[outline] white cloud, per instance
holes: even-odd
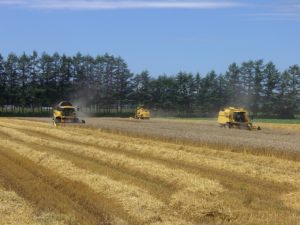
[[[205,0],[186,0],[188,1],[180,0],[157,0],[153,1],[141,0],[51,0],[26,0],[22,1],[14,0],[0,0],[0,4],[5,2],[5,4],[18,5],[25,7],[33,8],[56,9],[64,9],[87,10],[115,9],[140,9],[144,8],[171,9],[181,8],[182,9],[213,9],[228,8],[241,7],[246,5],[235,1]]]

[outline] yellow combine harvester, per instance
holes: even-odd
[[[259,127],[254,126],[250,118],[248,111],[243,108],[239,108],[229,107],[230,108],[225,108],[219,112],[218,119],[218,123],[219,123],[221,127],[236,128],[241,129],[256,130],[260,130],[262,129],[258,126]]]
[[[53,123],[56,127],[57,124],[74,123],[85,123],[85,121],[83,120],[79,120],[79,119],[76,112],[77,110],[77,108],[73,106],[70,102],[66,101],[62,101],[53,108]]]
[[[136,108],[135,114],[134,118],[137,119],[150,119],[150,111],[144,107],[142,106],[140,106]]]

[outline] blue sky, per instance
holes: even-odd
[[[139,72],[147,68],[154,77],[164,73],[172,75],[180,71],[206,73],[212,69],[223,73],[231,62],[240,62],[251,59],[262,59],[275,62],[278,66],[282,70],[293,64],[300,64],[300,1],[290,0],[263,0],[259,1],[225,0],[156,0],[152,1],[140,0],[16,0],[0,0],[0,53],[6,56],[10,51],[19,54],[24,52],[29,53],[36,49],[39,53],[44,51],[51,53],[57,52],[72,55],[80,51],[84,54],[94,55],[108,53],[120,56],[124,58],[133,72]]]

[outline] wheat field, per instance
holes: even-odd
[[[211,124],[176,121],[134,121],[115,119],[104,120],[90,119],[90,126],[76,126],[54,127],[48,122],[1,118],[0,123],[0,224],[71,224],[96,225],[100,224],[133,225],[148,225],[230,224],[298,225],[300,220],[300,168],[298,146],[299,128],[295,126],[291,132],[288,128],[284,133],[271,125],[262,134],[245,131],[234,131],[218,130]],[[229,144],[230,136],[239,136],[238,143]],[[190,134],[192,129],[202,129],[201,132]],[[266,144],[261,137],[268,138]]]

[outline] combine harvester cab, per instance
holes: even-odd
[[[137,107],[137,109],[136,109],[134,118],[137,119],[150,119],[150,111],[147,109],[143,107]]]
[[[71,104],[70,102],[66,101],[62,101],[53,108],[53,123],[55,127],[57,124],[61,124],[70,123],[77,124],[81,123],[83,124],[86,122],[83,120],[79,120],[78,116],[77,118],[77,113],[78,109]]]
[[[250,118],[248,111],[243,108],[239,108],[229,107],[230,108],[225,108],[219,112],[218,119],[218,123],[219,123],[221,127],[234,128],[242,129],[255,130],[261,130],[261,128],[259,127],[254,126]]]

